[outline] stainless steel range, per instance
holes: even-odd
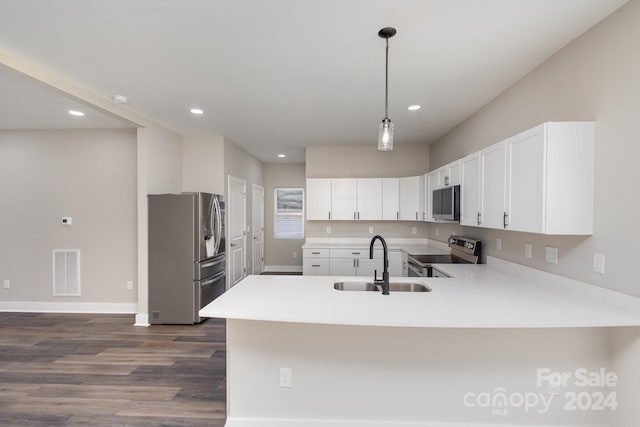
[[[432,266],[432,264],[462,263],[467,264],[477,264],[479,260],[481,248],[481,241],[458,236],[451,236],[448,240],[448,245],[451,249],[451,253],[446,255],[408,255],[408,260],[409,277],[448,277]]]

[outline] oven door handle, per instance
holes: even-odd
[[[408,269],[417,274],[417,277],[425,277],[423,272],[422,269],[418,270],[413,264],[409,263],[407,263],[408,265]]]

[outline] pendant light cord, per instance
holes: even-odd
[[[388,119],[388,57],[389,45],[389,41],[388,37],[385,38],[386,42],[385,64],[385,119]]]

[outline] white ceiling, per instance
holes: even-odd
[[[266,162],[277,162],[276,153],[287,153],[287,161],[304,161],[305,146],[345,144],[376,144],[377,127],[384,114],[384,41],[376,35],[383,26],[395,26],[399,32],[390,41],[389,116],[396,126],[395,144],[416,144],[433,142],[576,37],[622,5],[626,0],[186,0],[0,0],[0,47],[86,87],[105,98],[121,93],[129,97],[127,108],[183,135],[221,134]],[[85,127],[68,124],[66,101],[57,93],[18,78],[0,66],[0,128],[40,128]],[[96,111],[97,127],[130,126]],[[188,112],[190,107],[201,107],[206,113],[198,118]],[[407,112],[407,106],[418,103],[424,108],[416,112]],[[21,109],[12,112],[18,99]]]

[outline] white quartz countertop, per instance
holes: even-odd
[[[378,292],[339,291],[332,288],[335,281],[371,281],[369,277],[285,276],[249,276],[200,311],[200,316],[234,319],[348,325],[402,327],[503,328],[590,327],[640,326],[640,299],[623,294],[489,257],[489,265],[437,264],[437,268],[453,276],[452,278],[392,278],[391,282],[420,282],[430,287],[432,292],[406,293],[396,292],[386,296]]]

